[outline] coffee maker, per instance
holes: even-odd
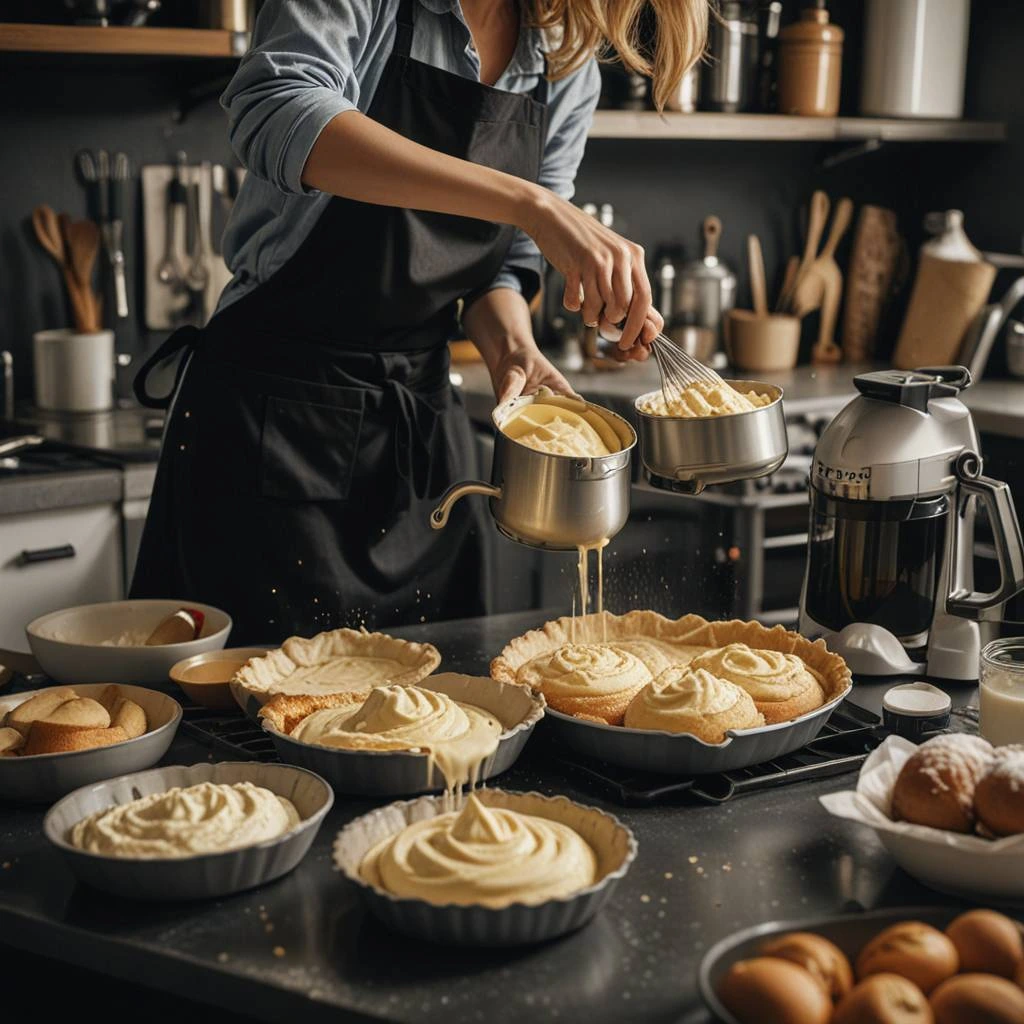
[[[860,374],[853,381],[859,393],[824,430],[815,449],[810,478],[811,505],[807,565],[800,603],[800,630],[807,636],[823,636],[831,649],[844,656],[855,674],[880,675],[920,674],[955,680],[977,680],[980,648],[979,620],[998,619],[1006,602],[1024,588],[1024,552],[1012,498],[1007,484],[983,476],[978,436],[969,411],[958,396],[972,381],[965,367],[949,366],[906,371],[890,370]],[[989,594],[974,590],[974,527],[979,503],[988,521],[999,566],[1001,584]]]

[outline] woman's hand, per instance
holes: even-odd
[[[651,343],[663,327],[663,319],[652,304],[652,292],[646,269],[642,247],[625,239],[567,201],[542,188],[538,188],[527,203],[519,225],[532,238],[546,258],[566,279],[563,305],[572,312],[581,311],[586,326],[616,325],[624,321],[618,346],[621,351],[630,353],[630,358],[646,358]]]
[[[535,344],[510,349],[493,366],[489,366],[494,391],[498,405],[519,396],[534,394],[542,387],[546,387],[557,393],[574,394],[573,390],[565,378],[540,351]]]

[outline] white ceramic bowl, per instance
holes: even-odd
[[[174,765],[125,776],[74,791],[52,807],[42,823],[45,836],[55,846],[81,881],[119,897],[166,902],[216,898],[271,882],[295,868],[309,850],[323,820],[333,804],[333,794],[328,784],[316,774],[292,766],[251,762],[227,762],[215,764]],[[274,839],[230,851],[177,858],[120,858],[88,853],[71,846],[67,839],[70,828],[92,813],[148,795],[204,782],[231,784],[246,781],[291,800],[301,819],[297,827]]]
[[[7,757],[0,758],[0,800],[28,803],[48,803],[80,787],[116,776],[149,768],[162,758],[171,744],[182,717],[182,708],[173,698],[155,690],[120,684],[121,694],[140,705],[147,715],[148,729],[142,736],[109,746],[74,752]],[[38,692],[30,691],[0,698],[0,718]],[[76,685],[75,689],[78,696],[97,698],[108,683]]]
[[[156,684],[167,681],[171,667],[181,660],[206,651],[223,649],[233,625],[230,616],[222,610],[196,602],[177,600],[129,600],[79,606],[49,613],[34,620],[25,628],[30,648],[45,673],[54,680],[70,684],[95,682]],[[157,646],[114,646],[103,643],[126,632],[148,635],[162,620],[182,607],[193,607],[205,614],[202,635],[195,641]]]

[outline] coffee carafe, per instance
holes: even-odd
[[[860,395],[847,405],[821,435],[813,456],[808,559],[800,607],[801,633],[825,637],[829,648],[843,655],[855,674],[886,675],[923,672],[941,678],[970,680],[978,678],[980,643],[978,620],[1000,618],[1005,603],[1024,588],[1024,548],[1008,484],[983,476],[978,436],[969,411],[958,396],[972,381],[966,367],[948,366],[907,371],[889,370],[863,374],[853,378]],[[979,503],[988,519],[1000,572],[998,589],[980,594],[974,587],[974,525]]]

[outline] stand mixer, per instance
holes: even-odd
[[[1024,588],[1024,548],[1008,484],[983,476],[979,440],[970,413],[957,395],[972,383],[965,367],[949,366],[906,371],[890,370],[862,374],[853,379],[859,393],[825,429],[815,449],[810,480],[811,513],[807,567],[800,602],[800,632],[824,637],[830,649],[842,655],[856,674],[875,675],[918,673],[955,680],[977,680],[980,649],[979,620],[998,619],[1006,602]],[[987,515],[1000,571],[1000,585],[988,594],[974,590],[973,542],[977,503]]]

